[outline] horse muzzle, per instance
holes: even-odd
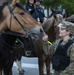
[[[31,37],[36,39],[41,38],[43,38],[41,39],[45,41],[49,38],[48,37],[44,31],[42,27],[36,27],[30,30],[31,36]]]

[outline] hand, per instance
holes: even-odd
[[[43,42],[44,41],[47,41],[48,39],[48,35],[46,33],[44,37],[42,37]]]
[[[19,3],[21,1],[19,0],[13,0],[11,4],[12,7],[14,7],[16,3]]]
[[[45,17],[44,16],[43,23],[46,22],[47,18]]]

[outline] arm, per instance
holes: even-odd
[[[44,10],[45,9],[41,8],[41,12],[43,15],[43,23],[46,22],[47,19],[45,15]]]
[[[14,7],[16,3],[19,3],[21,1],[19,0],[14,0],[11,2],[11,6]]]
[[[52,57],[55,52],[57,47],[60,40],[56,40],[52,45],[50,45],[46,42],[48,41],[43,42],[43,48],[44,52],[46,55],[50,55]]]

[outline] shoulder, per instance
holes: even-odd
[[[74,36],[71,37],[72,42],[73,42],[69,48],[71,49],[74,48]]]
[[[27,4],[27,3],[23,5],[25,6],[29,5]]]
[[[73,42],[68,49],[67,54],[69,57],[71,53],[74,53],[74,37],[71,37],[71,40],[73,40]]]
[[[26,7],[26,9],[29,5],[27,3],[23,5]]]
[[[61,39],[58,39],[54,41],[52,45],[52,47],[56,49]]]
[[[40,9],[44,11],[44,10],[41,6]]]
[[[74,36],[72,37],[71,38],[71,39],[73,42],[68,49],[68,51],[74,51]]]
[[[68,48],[73,49],[74,49],[74,43]]]
[[[60,41],[60,39],[59,39],[55,41],[54,41],[52,45],[50,46],[50,50],[53,51],[53,55],[54,54]]]
[[[57,43],[58,44],[61,40],[62,39],[57,39],[57,41],[56,39],[54,43],[56,44]]]
[[[72,36],[71,39],[72,40],[74,41],[74,36]]]
[[[67,55],[67,56],[71,56],[69,55],[74,56],[74,43],[68,48]]]
[[[41,11],[45,10],[41,7],[36,8]]]

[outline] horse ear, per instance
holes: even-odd
[[[14,7],[17,2],[18,4],[20,0],[13,0],[11,3],[12,6]]]
[[[57,18],[55,12],[54,15],[53,15],[56,20]]]

